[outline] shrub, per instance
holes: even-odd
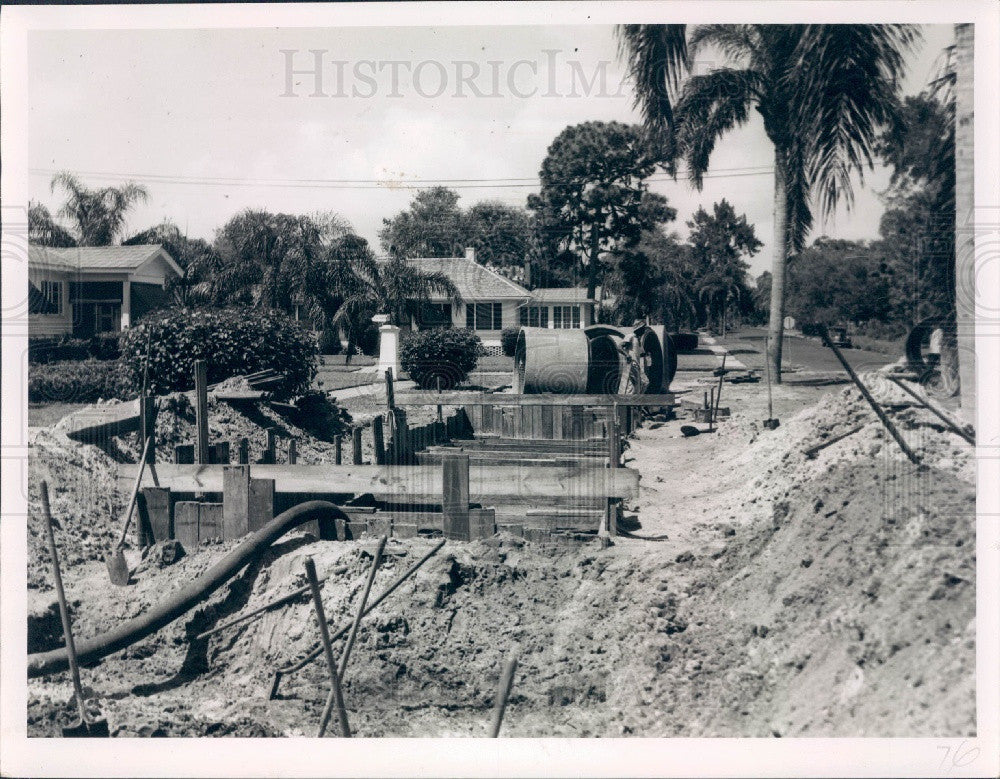
[[[95,335],[89,340],[88,349],[90,356],[98,360],[117,360],[120,355],[120,341],[121,333],[104,333]]]
[[[336,355],[341,353],[343,349],[340,339],[338,331],[334,329],[328,328],[322,331],[319,338],[319,353],[325,355]]]
[[[42,364],[62,361],[85,360],[90,356],[87,340],[73,338],[68,335],[60,337],[38,337],[29,339],[29,364]]]
[[[121,341],[121,363],[125,386],[134,393],[141,387],[146,354],[147,334],[151,333],[149,365],[150,391],[159,394],[193,388],[193,366],[196,359],[207,360],[209,383],[220,382],[230,377],[270,369],[285,375],[285,381],[273,390],[277,396],[286,397],[307,391],[316,374],[318,346],[315,337],[298,323],[279,311],[248,308],[231,309],[172,309],[150,316],[123,334]]]
[[[501,343],[502,353],[508,357],[514,357],[516,349],[517,339],[520,329],[519,327],[509,327],[503,329],[501,333]]]
[[[122,398],[123,390],[118,362],[91,360],[62,361],[30,366],[28,382],[30,402],[73,402],[88,403],[101,399]]]
[[[358,334],[356,344],[361,353],[367,356],[373,356],[377,355],[379,346],[379,333],[378,329],[374,324],[369,322]]]
[[[475,367],[479,358],[484,352],[481,340],[474,332],[462,329],[446,329],[421,331],[407,335],[400,348],[400,365],[420,387],[426,389],[436,388],[439,377],[442,389],[451,389],[459,385]]]

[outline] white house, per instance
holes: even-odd
[[[476,261],[474,249],[467,249],[464,257],[407,259],[408,264],[427,272],[442,272],[452,280],[461,295],[462,303],[456,304],[443,295],[433,295],[410,322],[414,330],[443,327],[464,328],[477,331],[488,350],[499,349],[500,333],[505,328],[523,325],[556,328],[583,328],[589,323],[589,312],[595,302],[588,299],[584,288],[542,288],[531,291]]]
[[[167,281],[183,275],[182,270],[161,245],[81,247],[61,248],[31,245],[29,249],[29,333],[30,337],[70,335],[83,338],[105,332],[117,332],[128,327],[140,317],[168,302]]]

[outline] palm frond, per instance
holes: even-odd
[[[688,44],[689,57],[692,59],[707,47],[714,47],[735,64],[746,67],[762,60],[766,55],[759,32],[755,25],[737,24],[708,24],[696,26],[692,32]]]
[[[619,47],[619,56],[626,64],[629,76],[634,81],[635,95],[633,106],[641,110],[645,127],[652,137],[662,142],[667,141],[674,126],[674,114],[672,102],[678,91],[681,77],[686,70],[689,62],[685,25],[619,25],[616,29]]]
[[[863,178],[865,168],[871,169],[882,130],[895,122],[898,115],[900,82],[904,73],[904,56],[919,38],[919,32],[913,25],[882,24],[878,25],[809,25],[803,30],[796,48],[794,65],[784,75],[786,90],[793,97],[791,123],[796,137],[803,140],[802,155],[808,179],[816,189],[821,210],[831,214],[842,198],[850,207],[854,201],[850,178],[854,172]]]
[[[678,146],[687,163],[691,182],[700,189],[716,142],[727,132],[747,122],[751,106],[761,93],[762,87],[759,75],[753,71],[722,68],[705,75],[689,77],[676,110],[679,118]]]

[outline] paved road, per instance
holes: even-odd
[[[818,338],[808,338],[789,336],[784,339],[782,362],[783,366],[796,366],[803,370],[816,371],[843,371],[842,367],[830,349],[822,345]],[[767,332],[765,328],[744,328],[736,333],[727,336],[725,340],[717,339],[719,343],[726,345],[730,352],[750,368],[763,368],[763,355],[765,347],[765,337]],[[875,369],[896,361],[901,355],[889,355],[858,349],[841,349],[842,353],[855,370],[860,371]],[[757,352],[748,352],[752,348]]]

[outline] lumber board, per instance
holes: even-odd
[[[566,439],[524,439],[496,437],[489,436],[480,438],[454,438],[451,443],[455,446],[471,449],[494,451],[504,449],[516,449],[529,450],[538,449],[548,451],[564,451],[605,453],[607,449],[605,438],[576,440]]]
[[[275,480],[275,493],[366,494],[402,502],[431,498],[430,503],[439,502],[442,491],[442,469],[438,466],[375,466],[293,465],[251,465],[251,477]],[[610,469],[602,467],[552,467],[540,469],[515,465],[501,466],[477,463],[470,468],[470,499],[476,502],[495,497],[506,498],[554,500],[562,498],[583,499],[607,497],[638,498],[639,473],[631,468]],[[157,464],[160,485],[176,492],[222,493],[223,489],[223,465],[197,465]],[[123,492],[129,490],[137,474],[138,464],[122,464],[118,471],[119,485]],[[143,486],[152,486],[152,478],[147,469],[143,476]]]
[[[603,407],[616,404],[620,406],[649,407],[673,406],[676,402],[674,393],[635,395],[590,394],[565,395],[551,394],[528,394],[453,392],[447,393],[410,392],[396,394],[396,406],[417,406],[438,405],[475,407],[480,406],[586,406]]]
[[[439,464],[451,453],[460,453],[469,454],[471,464],[515,465],[545,467],[557,467],[579,465],[600,465],[607,460],[598,456],[577,455],[558,453],[505,451],[501,452],[487,452],[465,451],[460,448],[444,448],[440,450],[419,452],[415,456],[416,464],[421,465]]]

